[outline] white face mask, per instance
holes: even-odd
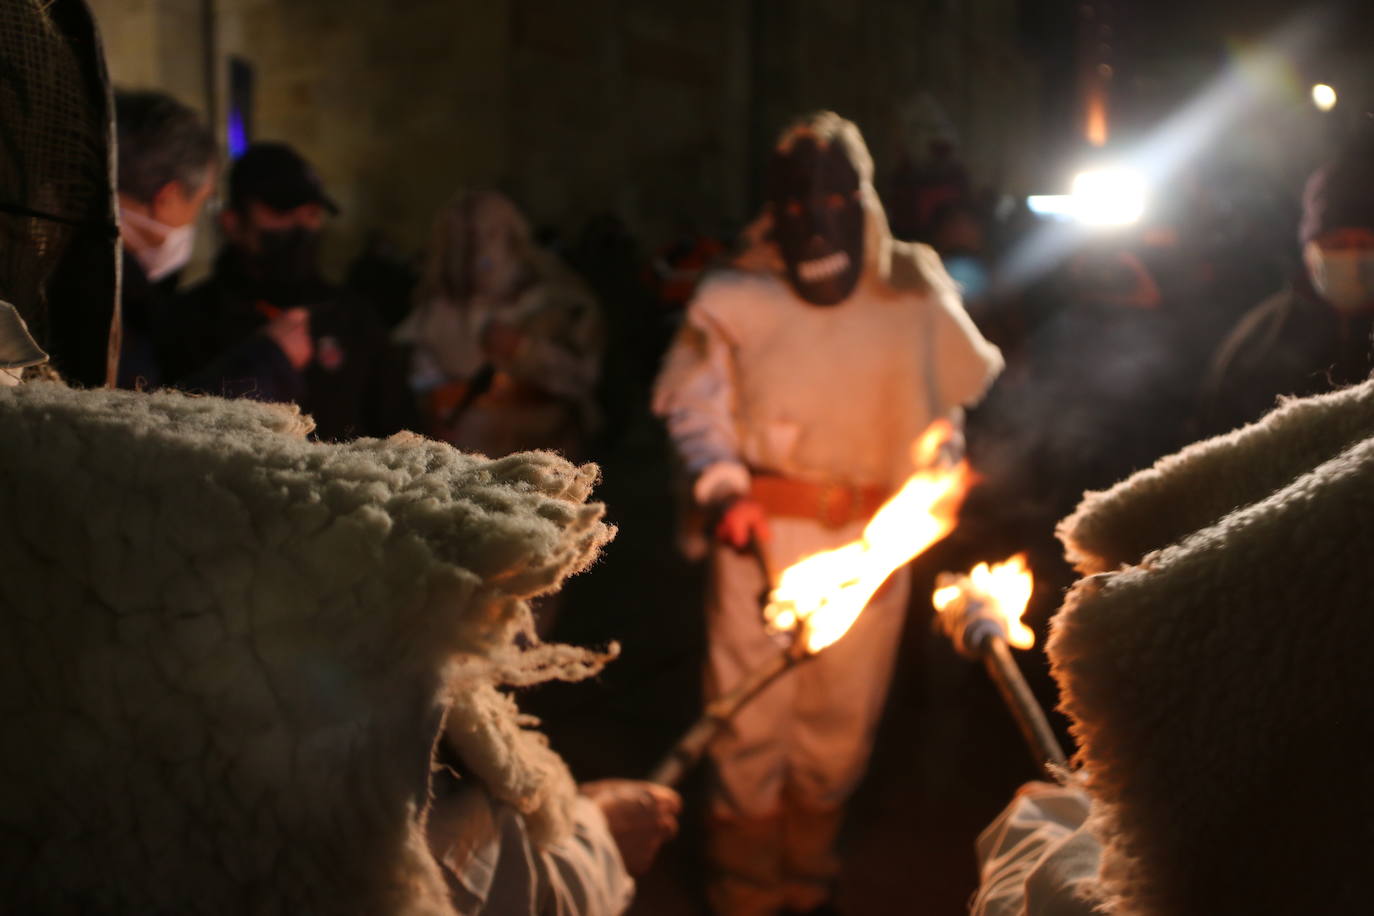
[[[121,207],[120,212],[121,223],[128,225],[141,236],[162,235],[162,242],[137,248],[128,246],[150,281],[156,282],[178,271],[190,261],[194,245],[195,228],[193,223],[178,227],[172,227],[142,213]]]
[[[1357,248],[1332,250],[1323,248],[1310,241],[1304,248],[1304,257],[1314,289],[1334,307],[1343,312],[1357,311],[1374,305],[1374,250]]]

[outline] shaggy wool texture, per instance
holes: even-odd
[[[1368,911],[1367,873],[1374,862],[1374,760],[1368,753],[1374,720],[1374,612],[1374,382],[1336,393],[1288,403],[1257,424],[1190,447],[1104,493],[1090,494],[1059,530],[1071,557],[1085,574],[1054,621],[1048,651],[1078,741],[1085,785],[1093,799],[1093,830],[1105,843],[1100,888],[1117,914],[1327,913]]]
[[[490,460],[412,435],[328,445],[306,441],[311,422],[292,407],[160,393],[74,391],[49,382],[0,390],[0,705],[8,740],[0,764],[0,898],[12,912],[451,913],[442,875],[426,849],[423,829],[432,752],[442,728],[492,794],[524,811],[539,838],[561,836],[575,791],[568,771],[498,686],[587,676],[606,656],[536,642],[526,601],[587,566],[613,533],[588,497],[597,473],[542,452]]]

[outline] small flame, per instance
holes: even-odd
[[[1107,103],[1105,92],[1100,89],[1094,89],[1088,96],[1085,107],[1084,120],[1084,132],[1085,138],[1089,144],[1095,147],[1105,147],[1109,135]]]
[[[1033,576],[1026,564],[1026,555],[1022,552],[1001,563],[991,566],[986,562],[979,563],[965,576],[959,577],[956,582],[936,589],[932,596],[932,602],[937,611],[944,612],[963,598],[977,601],[982,614],[993,617],[1001,624],[1008,643],[1019,649],[1030,649],[1034,644],[1034,633],[1021,621],[1033,590]]]
[[[858,539],[834,549],[810,555],[782,571],[763,616],[775,631],[790,631],[801,625],[807,653],[817,653],[842,637],[890,575],[951,532],[955,526],[959,504],[970,483],[970,472],[965,461],[949,466],[940,466],[941,449],[953,438],[953,425],[943,420],[932,424],[915,446],[914,455],[919,470],[877,511]]]
[[[937,611],[943,612],[963,594],[962,588],[956,584],[937,588],[932,597],[933,604]]]

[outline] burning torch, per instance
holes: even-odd
[[[1009,645],[1028,650],[1034,643],[1034,634],[1020,621],[1032,591],[1032,575],[1026,567],[1024,555],[1018,555],[994,567],[982,562],[965,575],[941,573],[932,599],[940,625],[959,653],[969,659],[981,659],[1015,719],[1032,752],[1036,765],[1047,769],[1067,766],[1067,761],[1042,709],[1027,684],[1009,649]]]
[[[702,716],[679,740],[649,777],[652,782],[674,786],[705,752],[713,737],[751,700],[790,669],[821,652],[844,635],[889,576],[943,538],[955,527],[959,505],[969,485],[970,473],[966,461],[952,463],[942,457],[955,429],[946,421],[936,421],[916,445],[914,457],[917,470],[868,522],[859,538],[836,548],[810,555],[789,566],[774,580],[760,551],[756,553],[771,588],[763,602],[763,617],[769,629],[787,643],[777,656],[742,679],[740,683],[708,705]]]

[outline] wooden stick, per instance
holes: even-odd
[[[1031,691],[1012,655],[1007,643],[1001,636],[989,634],[981,642],[981,654],[985,667],[998,689],[1029,746],[1036,765],[1053,778],[1051,767],[1067,767],[1067,760],[1042,708]]]

